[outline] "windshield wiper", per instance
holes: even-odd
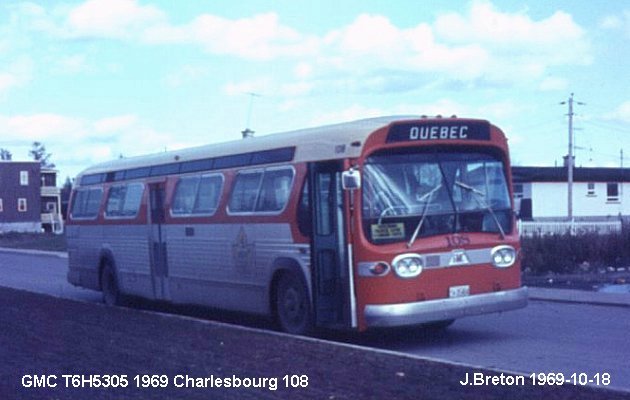
[[[490,213],[494,220],[496,225],[500,231],[501,239],[505,239],[505,233],[494,211],[491,207],[485,200],[485,194],[477,189],[471,186],[459,181],[455,181],[454,184],[464,189],[469,191],[478,196],[474,196],[475,200],[479,203],[480,206],[486,209]]]
[[[427,200],[425,206],[421,215],[421,218],[411,237],[409,242],[406,244],[409,249],[413,243],[416,239],[419,233],[424,221],[430,205],[432,201],[433,195],[436,191],[442,187],[442,182],[428,192],[421,196],[417,201],[422,201],[426,198]]]

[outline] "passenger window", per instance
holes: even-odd
[[[195,176],[193,177],[188,177],[182,178],[178,181],[174,197],[172,208],[172,214],[191,214],[194,206],[198,184],[200,180],[200,176]]]
[[[222,176],[215,175],[213,176],[202,176],[200,182],[193,211],[194,213],[205,214],[212,214],[215,212],[219,202],[223,181]]]
[[[218,205],[221,193],[223,182],[223,176],[214,174],[216,175],[195,176],[182,178],[178,181],[176,188],[171,211],[173,215],[208,214],[214,214]]]
[[[86,216],[91,218],[96,217],[100,208],[101,201],[103,192],[102,188],[97,188],[93,189],[89,189],[87,194],[87,198],[84,211]]]
[[[280,170],[271,170],[265,171],[257,206],[256,207],[256,211],[265,212],[275,212],[283,210],[288,200],[290,194],[293,175],[293,169],[282,169]]]
[[[112,186],[110,189],[106,209],[106,216],[111,217],[135,217],[138,213],[143,192],[143,185],[139,183],[133,184]]]
[[[80,189],[75,192],[71,213],[73,219],[88,218],[94,218],[97,216],[101,201],[102,193],[103,192],[101,188],[94,188],[90,189]]]
[[[263,174],[262,172],[245,172],[237,174],[236,179],[228,207],[230,212],[253,212],[255,206],[261,179]]]

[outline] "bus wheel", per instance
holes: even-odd
[[[106,305],[110,306],[121,305],[121,295],[119,289],[116,275],[113,267],[109,261],[105,261],[101,273],[101,288],[103,295],[103,301]]]
[[[438,331],[441,331],[446,329],[455,322],[455,319],[447,319],[449,320],[445,320],[428,323],[423,325],[426,329]]]
[[[310,305],[307,288],[300,278],[293,273],[286,273],[281,276],[276,288],[276,307],[277,319],[281,329],[288,333],[302,335],[309,333],[312,328]]]

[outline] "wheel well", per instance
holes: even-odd
[[[304,276],[303,272],[298,262],[290,258],[279,258],[274,263],[274,268],[275,270],[269,286],[269,310],[272,316],[275,318],[277,317],[277,311],[276,307],[277,303],[277,285],[283,275],[292,273],[301,278],[306,285],[307,281]]]

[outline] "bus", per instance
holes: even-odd
[[[460,317],[518,309],[527,305],[527,288],[521,286],[520,248],[513,207],[510,163],[506,136],[499,128],[482,119],[395,116],[373,118],[107,162],[87,168],[77,176],[71,196],[67,226],[69,261],[68,281],[74,285],[102,291],[105,304],[116,305],[135,297],[271,316],[285,332],[304,335],[317,328],[357,330],[415,325],[445,327]]]

